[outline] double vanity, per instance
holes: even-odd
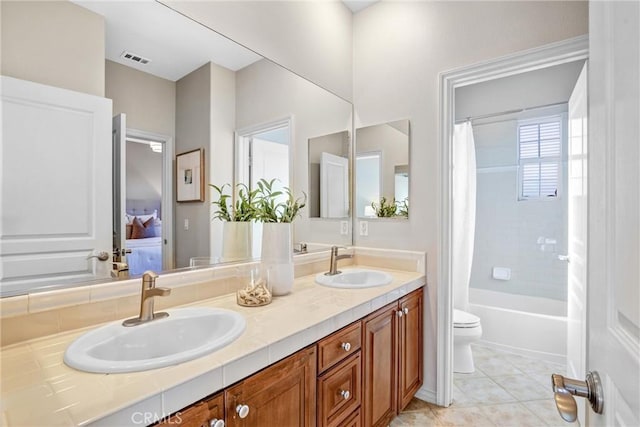
[[[355,265],[341,267],[342,273],[327,277],[319,269],[319,263],[310,264],[297,276],[292,294],[276,298],[267,306],[251,308],[237,306],[234,293],[163,310],[170,316],[129,327],[122,326],[122,321],[47,336],[6,346],[2,351],[2,414],[6,425],[42,424],[53,425],[147,425],[157,423],[169,425],[306,425],[310,426],[385,425],[409,402],[422,383],[422,348],[424,260],[415,262],[416,268],[398,269],[399,261],[367,262],[378,257],[354,256]]]

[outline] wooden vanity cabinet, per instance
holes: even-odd
[[[409,402],[422,384],[423,378],[422,335],[422,318],[423,290],[418,289],[405,297],[376,311],[363,320],[363,385],[364,395],[362,407],[363,411],[363,425],[372,427],[388,425],[391,421]]]
[[[226,427],[250,426],[255,427],[289,426],[312,427],[316,425],[316,347],[315,345],[298,352],[291,356],[245,379],[225,390],[226,418]]]
[[[155,427],[219,427],[224,418],[224,412],[225,408],[224,401],[224,393],[220,392],[169,416],[159,422]]]

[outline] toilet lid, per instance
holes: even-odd
[[[472,327],[476,326],[480,324],[480,318],[472,314],[458,309],[454,309],[453,318],[454,327]]]

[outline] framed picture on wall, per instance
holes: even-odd
[[[204,148],[194,150],[176,155],[176,198],[177,202],[204,202]]]

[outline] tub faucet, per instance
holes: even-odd
[[[155,282],[159,275],[152,271],[147,271],[143,274],[142,283],[141,298],[140,313],[139,317],[127,319],[122,324],[127,327],[139,325],[150,321],[170,316],[165,312],[154,313],[154,297],[159,296],[169,296],[172,290],[168,288],[155,288]]]
[[[339,246],[332,246],[331,249],[330,263],[330,267],[329,271],[324,274],[329,276],[334,275],[341,273],[341,271],[337,270],[337,261],[341,259],[351,258],[354,256],[349,254],[338,255]]]

